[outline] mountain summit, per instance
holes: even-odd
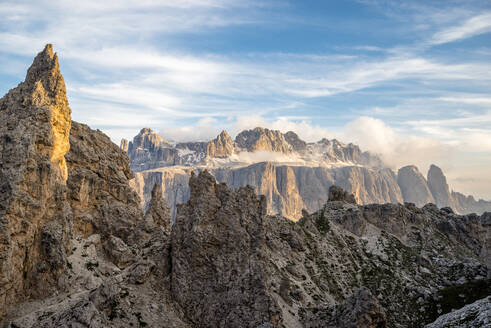
[[[340,182],[361,183],[358,198],[375,193],[370,188],[371,169],[360,166],[342,166],[326,172],[310,166],[309,178],[298,174],[304,167],[258,163],[238,168],[218,167],[212,172],[202,167],[178,165],[163,167],[175,171],[192,171],[187,181],[174,180],[175,184],[168,184],[153,173],[163,173],[157,169],[142,171],[133,179],[128,156],[103,133],[71,120],[62,81],[50,46],[36,58],[32,75],[0,100],[0,290],[0,327],[42,327],[168,327],[183,328],[222,327],[271,328],[358,327],[422,327],[429,322],[454,321],[455,315],[437,317],[470,303],[459,312],[457,317],[480,324],[473,312],[482,308],[489,293],[489,246],[490,214],[459,216],[447,208],[438,209],[433,203],[418,209],[413,203],[357,205],[357,197],[339,186],[328,187],[329,198],[313,213],[304,210],[298,223],[281,216],[266,214],[271,209],[280,210],[279,204],[293,211],[304,201],[298,195],[314,195],[327,185],[319,183],[319,177],[328,175]],[[140,158],[163,158],[166,150],[182,163],[206,163],[209,143],[184,143],[172,145],[149,129],[143,129],[131,147]],[[178,183],[186,183],[190,195],[187,201],[177,207],[174,225],[163,194]],[[140,206],[140,199],[129,184],[142,179],[143,174],[152,196],[145,215]],[[258,181],[265,192],[258,196],[250,185],[235,189],[215,180],[220,176],[233,181]],[[215,151],[221,155],[230,152],[230,138],[223,132],[213,143]],[[291,133],[287,135],[264,133],[279,141],[296,140],[291,149],[301,153],[302,145]],[[379,173],[387,184],[395,178],[394,172],[380,169]],[[356,147],[332,141],[338,151],[345,149],[349,155]],[[277,193],[266,194],[272,180]],[[218,163],[227,163],[225,158],[213,158]],[[332,144],[322,140],[322,148]],[[282,197],[281,202],[269,202]]]
[[[144,206],[149,203],[151,187],[157,180],[161,185],[174,217],[176,213],[176,205],[187,200],[190,194],[187,185],[190,171],[207,168],[218,180],[236,188],[247,185],[253,186],[256,192],[267,197],[268,212],[272,214],[277,213],[295,220],[301,217],[302,208],[311,211],[317,210],[328,200],[329,186],[338,185],[354,194],[356,201],[361,204],[376,203],[402,203],[407,202],[422,206],[428,203],[434,203],[439,207],[451,207],[456,213],[481,213],[491,210],[491,202],[479,201],[456,192],[451,193],[442,170],[436,166],[431,166],[426,180],[415,165],[403,166],[397,173],[385,165],[379,157],[369,152],[364,152],[354,143],[345,144],[335,139],[308,143],[299,138],[297,134],[291,131],[284,134],[278,131],[258,127],[240,132],[233,141],[225,130],[216,138],[208,142],[193,142],[170,144],[165,142],[142,144],[141,139],[142,132],[133,139],[133,147],[128,150],[131,166],[137,177],[133,184],[143,201]],[[144,129],[146,135],[152,135],[154,139],[163,140],[157,133],[149,129]]]

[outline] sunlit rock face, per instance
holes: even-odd
[[[84,236],[88,236],[94,233],[100,233],[104,237],[114,235],[127,242],[133,230],[142,219],[143,215],[140,205],[140,200],[136,192],[128,184],[133,175],[130,169],[128,156],[104,134],[80,123],[72,122],[70,137],[71,149],[66,156],[69,174],[67,184],[69,188],[69,199],[73,214],[73,225],[76,232]]]
[[[207,146],[206,155],[213,158],[226,158],[233,154],[234,150],[234,143],[232,139],[224,129],[217,138],[209,142],[208,142]]]
[[[189,192],[187,185],[190,172],[208,169],[218,180],[236,188],[250,184],[258,194],[266,195],[268,214],[280,214],[293,220],[300,218],[302,209],[313,211],[318,210],[328,198],[329,186],[338,185],[354,194],[356,201],[361,204],[378,203],[402,203],[407,202],[422,206],[428,203],[435,203],[440,207],[450,206],[457,213],[482,213],[491,209],[491,202],[475,199],[456,192],[451,192],[441,169],[433,165],[426,180],[414,165],[409,165],[399,169],[397,173],[387,167],[379,157],[368,152],[362,152],[359,147],[353,144],[344,144],[335,139],[331,140],[325,139],[312,143],[308,143],[300,139],[297,134],[291,131],[283,134],[279,131],[259,128],[240,132],[233,141],[225,130],[216,138],[208,142],[193,142],[169,144],[155,132],[147,128],[142,130],[132,143],[138,146],[137,150],[129,151],[131,167],[135,174],[135,179],[132,183],[142,200],[142,205],[145,209],[150,199],[151,189],[156,182],[161,184],[164,196],[168,200],[172,215],[175,218],[177,204],[188,200]],[[151,136],[152,141],[142,142],[142,136]],[[122,141],[123,149],[126,142]]]
[[[100,233],[103,241],[111,235],[126,241],[143,216],[138,195],[127,183],[133,176],[130,170],[128,157],[101,132],[92,130],[88,126],[71,121],[63,76],[60,72],[58,59],[50,44],[37,55],[27,73],[26,79],[0,100],[0,311],[0,318],[13,306],[25,300],[46,297],[60,288],[66,287],[65,273],[69,264],[67,259],[72,251],[70,244],[74,235],[87,236]]]
[[[450,209],[428,204],[420,208],[411,203],[359,205],[378,194],[392,201],[399,199],[396,175],[390,169],[340,163],[330,167],[268,161],[243,165],[243,161],[261,152],[241,154],[235,146],[232,154],[225,158],[205,156],[210,144],[202,142],[168,145],[149,131],[143,131],[141,146],[180,150],[180,160],[201,163],[201,154],[210,166],[176,165],[138,172],[134,180],[127,153],[101,132],[69,120],[69,109],[58,99],[64,88],[45,80],[57,75],[56,57],[49,46],[34,60],[35,73],[42,79],[24,82],[0,100],[0,276],[0,326],[29,328],[42,327],[164,327],[183,328],[206,327],[285,327],[290,328],[313,327],[420,327],[432,322],[456,322],[452,310],[472,304],[458,312],[480,325],[483,321],[471,313],[487,310],[483,302],[472,303],[489,295],[491,213],[458,216]],[[291,212],[308,205],[309,200],[321,209],[313,212],[302,210],[300,221],[294,222],[278,215],[268,215],[269,210]],[[318,159],[292,134],[283,137],[292,147],[291,155],[303,149],[304,153],[294,159]],[[180,199],[174,224],[170,223],[170,213],[164,198],[168,195]],[[216,154],[230,152],[230,141],[224,134],[214,142]],[[144,216],[140,207],[141,201],[129,183],[142,192],[148,189],[151,196]],[[347,145],[346,152],[332,149],[332,154],[358,157],[356,147]],[[323,140],[314,147],[328,150],[336,143]],[[69,125],[69,151],[60,127]],[[215,181],[218,176],[235,188]],[[254,181],[255,187],[239,186]]]
[[[27,298],[42,295],[52,290],[60,273],[64,268],[66,257],[65,247],[71,232],[71,212],[67,198],[66,182],[68,175],[65,156],[69,150],[69,136],[71,124],[71,111],[68,105],[64,80],[59,69],[58,58],[53,52],[51,45],[47,45],[43,51],[37,55],[27,73],[25,81],[13,89],[0,100],[0,190],[0,273],[0,317],[11,306],[20,302]]]

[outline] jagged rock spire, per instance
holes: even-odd
[[[49,292],[56,284],[63,265],[66,240],[71,228],[70,220],[71,214],[66,194],[66,184],[68,173],[65,157],[70,148],[69,137],[71,126],[71,111],[68,105],[64,80],[60,72],[57,56],[53,52],[52,46],[48,45],[35,58],[27,73],[25,80],[0,99],[0,140],[8,140],[0,146],[0,185],[8,184],[0,198],[0,239],[4,241],[0,245],[0,311],[0,318],[9,306],[32,296],[38,296]]]
[[[234,150],[234,143],[232,139],[228,133],[224,130],[213,140],[207,143],[207,156],[212,157],[225,158],[233,154]]]
[[[66,97],[66,89],[64,79],[60,71],[57,54],[53,52],[52,44],[47,44],[44,49],[35,58],[31,66],[27,71],[26,78],[24,83],[26,87],[35,89],[34,90],[33,104],[40,106],[55,105],[66,107],[69,115],[68,101]]]
[[[149,206],[144,218],[144,229],[150,232],[157,226],[162,226],[166,231],[170,231],[171,225],[171,216],[169,208],[167,203],[163,196],[161,184],[156,183],[152,190],[152,197],[150,201]]]
[[[429,188],[431,191],[435,200],[437,207],[453,207],[453,205],[449,188],[446,178],[441,169],[437,165],[432,164],[428,172],[427,179]]]

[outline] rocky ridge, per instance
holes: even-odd
[[[458,213],[481,213],[491,210],[491,203],[483,200],[476,201],[473,197],[450,191],[443,172],[433,164],[426,179],[413,164],[399,169],[397,174],[385,166],[379,158],[367,152],[362,152],[358,146],[351,144],[345,145],[336,140],[323,139],[316,143],[306,143],[293,132],[283,133],[261,128],[239,132],[235,141],[224,131],[215,139],[207,143],[182,143],[171,146],[166,145],[161,148],[153,145],[144,152],[158,156],[161,160],[153,160],[150,155],[146,160],[128,153],[137,178],[133,184],[146,206],[150,198],[150,190],[156,181],[161,184],[174,218],[176,204],[188,200],[189,192],[187,185],[189,172],[206,168],[215,175],[216,179],[236,188],[248,185],[254,186],[256,193],[267,195],[268,213],[279,214],[295,220],[300,218],[302,209],[313,211],[318,210],[327,200],[327,189],[334,183],[354,194],[357,201],[362,204],[379,203],[399,203],[410,202],[420,206],[433,202],[439,207],[450,207]],[[142,133],[148,134],[149,129],[143,129],[133,142],[137,145]],[[174,151],[174,155],[166,156]],[[153,152],[149,149],[159,149]]]
[[[328,190],[329,199],[318,212],[303,211],[301,221],[293,222],[280,216],[268,216],[266,197],[256,195],[250,186],[235,190],[217,181],[206,169],[189,179],[190,200],[177,207],[177,221],[171,226],[169,213],[159,184],[152,186],[152,199],[144,216],[140,209],[138,197],[129,186],[131,175],[128,157],[102,133],[75,122],[51,122],[41,115],[57,109],[49,106],[18,111],[19,98],[13,97],[7,103],[0,101],[0,115],[31,132],[22,138],[13,129],[2,131],[3,141],[8,132],[9,141],[2,144],[0,218],[2,237],[2,268],[0,272],[2,309],[0,327],[361,327],[419,327],[434,321],[441,315],[485,297],[490,293],[490,244],[491,214],[462,216],[454,214],[450,208],[439,209],[432,204],[419,208],[412,204],[356,205],[354,196],[334,186]],[[69,131],[70,152],[65,153],[66,176],[59,155],[52,157],[52,128],[63,123],[73,125]],[[49,45],[41,55],[55,58]],[[26,164],[15,157],[13,149],[20,151]],[[36,187],[42,189],[42,197],[34,193]],[[20,192],[28,188],[32,196]]]

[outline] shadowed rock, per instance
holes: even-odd
[[[205,170],[197,176],[192,175],[189,182],[191,192],[190,199],[186,204],[179,205],[177,217],[172,230],[172,294],[193,324],[199,327],[256,327],[265,322],[280,323],[279,310],[267,291],[262,249],[264,242],[263,222],[266,212],[264,197],[257,197],[251,188],[246,187],[233,191],[223,184],[216,184],[215,178]]]
[[[356,204],[356,201],[354,195],[347,192],[341,188],[333,185],[329,189],[329,196],[328,201],[332,202],[335,201],[339,201],[354,204]]]
[[[305,328],[316,327],[339,328],[383,328],[387,327],[386,315],[384,310],[377,299],[372,294],[367,288],[361,288],[342,303],[336,306],[322,308],[311,317],[306,320]]]
[[[397,178],[398,184],[401,189],[402,195],[405,202],[413,203],[417,206],[423,206],[428,203],[433,203],[435,202],[431,192],[425,179],[419,171],[415,165],[411,165],[400,168],[398,171]]]

